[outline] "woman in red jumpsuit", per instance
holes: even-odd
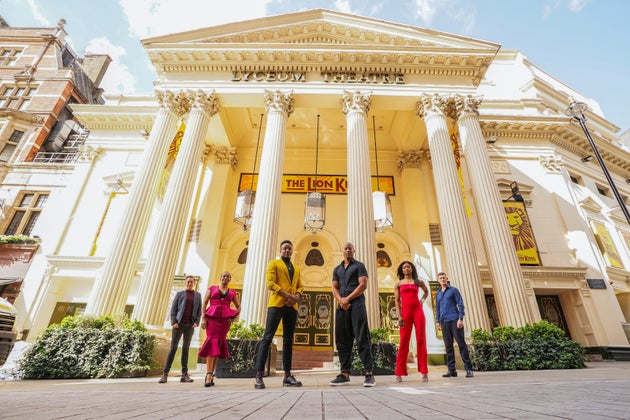
[[[422,304],[429,295],[428,287],[418,277],[415,265],[409,261],[402,261],[397,270],[398,281],[394,284],[394,292],[396,308],[400,317],[399,323],[400,329],[400,344],[397,356],[395,374],[397,382],[402,382],[402,376],[408,376],[407,361],[412,330],[415,326],[417,350],[418,372],[422,374],[422,382],[428,382],[428,361],[426,342],[426,322]],[[423,290],[423,296],[421,301],[418,297],[419,288]]]
[[[206,367],[207,371],[204,386],[209,387],[214,385],[214,373],[217,364],[218,358],[226,359],[229,357],[228,346],[226,337],[230,327],[231,322],[237,318],[240,310],[240,303],[235,291],[228,288],[231,279],[231,275],[228,271],[221,274],[220,286],[214,285],[209,288],[204,298],[203,305],[204,316],[201,322],[201,328],[206,330],[206,338],[197,355],[201,357],[206,357]],[[232,302],[236,309],[232,309]]]

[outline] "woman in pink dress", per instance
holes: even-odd
[[[225,359],[229,357],[228,346],[226,337],[230,327],[231,322],[237,318],[240,310],[240,303],[235,291],[228,288],[231,279],[231,275],[228,271],[221,274],[220,286],[214,285],[209,288],[204,297],[203,308],[204,316],[200,326],[201,328],[206,330],[206,339],[199,351],[198,355],[206,358],[206,365],[207,371],[204,384],[206,388],[214,385],[214,372],[217,364],[218,358]],[[232,309],[232,302],[236,309]]]
[[[399,323],[400,331],[400,344],[397,356],[395,373],[396,381],[401,382],[403,376],[407,376],[407,361],[412,330],[415,326],[417,350],[418,372],[422,374],[422,382],[428,382],[428,359],[426,343],[426,322],[422,304],[429,295],[428,287],[418,277],[415,265],[409,261],[403,261],[399,266],[397,272],[398,280],[394,286],[394,292],[396,308],[400,317]],[[423,298],[419,300],[418,295],[419,289],[423,289]]]

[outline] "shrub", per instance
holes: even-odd
[[[41,240],[38,238],[31,237],[24,235],[21,234],[17,235],[0,235],[0,244],[38,244]]]
[[[145,327],[138,321],[130,321],[126,317],[116,318],[105,316],[97,318],[81,315],[64,318],[60,324],[53,324],[45,330],[17,363],[17,374],[26,379],[83,378],[121,377],[139,371],[145,371],[157,365],[153,355],[155,344],[155,337],[146,331]]]
[[[514,370],[563,369],[586,367],[585,362],[585,353],[578,343],[568,338],[563,330],[544,320],[530,325],[526,325],[517,329],[510,326],[495,327],[491,332],[476,328],[472,333],[473,342],[471,352],[471,360],[475,368],[481,371]]]
[[[227,336],[228,339],[256,340],[262,339],[264,332],[264,328],[260,324],[254,323],[248,326],[244,325],[244,321],[239,321],[231,323]]]
[[[373,362],[373,368],[393,373],[395,368],[397,353],[397,346],[389,341],[390,330],[384,327],[370,330],[371,347]],[[352,350],[352,357],[351,374],[363,375],[364,367],[359,355],[357,346],[355,341]]]
[[[225,366],[228,372],[221,372],[217,371],[217,377],[224,377],[229,375],[254,373],[258,346],[258,341],[264,336],[264,329],[261,325],[256,323],[246,326],[243,321],[232,323],[228,332],[228,350],[230,354],[229,359],[219,361],[219,366]]]

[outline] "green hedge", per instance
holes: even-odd
[[[117,319],[107,316],[97,318],[80,315],[64,318],[61,323],[52,325],[45,330],[17,363],[17,374],[26,379],[81,378],[95,378],[128,376],[158,366],[153,355],[155,345],[155,337],[146,331],[145,327],[139,322],[131,322],[125,317]]]
[[[586,355],[584,351],[577,342],[570,340],[565,334],[563,330],[544,320],[536,323],[518,328],[507,326],[496,327],[491,332],[481,329],[477,329],[472,332],[471,360],[475,369],[482,371],[515,370],[561,369],[580,368],[585,368]]]

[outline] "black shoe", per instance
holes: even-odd
[[[211,373],[207,373],[205,379],[204,387],[209,387],[214,386],[214,380],[213,382],[214,375]],[[208,380],[209,379],[211,380]]]
[[[329,382],[330,385],[335,386],[343,385],[350,382],[350,381],[349,377],[343,374],[338,374],[337,377]]]
[[[445,374],[444,374],[441,376],[445,378],[452,377],[457,377],[457,372],[455,371],[450,371]]]
[[[290,376],[286,376],[283,381],[283,386],[297,387],[301,387],[302,385],[303,384],[299,381],[297,381],[293,375],[288,375]]]
[[[467,370],[466,373],[465,377],[468,378],[470,378],[474,376],[472,370]]]
[[[365,375],[365,379],[363,385],[365,387],[374,387],[375,385],[375,380],[374,375],[370,373]]]
[[[168,379],[168,374],[163,374],[161,378],[159,379],[158,383],[163,384],[161,383],[166,383]]]
[[[263,381],[262,377],[256,377],[255,382],[255,389],[265,389],[265,385]]]

